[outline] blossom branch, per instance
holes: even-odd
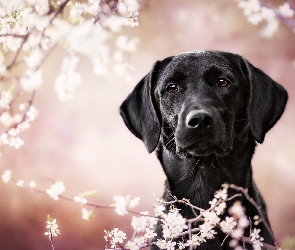
[[[230,184],[229,187],[243,193],[245,197],[256,209],[259,214],[260,217],[269,234],[270,234],[275,243],[276,247],[278,245],[276,241],[272,231],[263,214],[261,208],[254,200],[254,199],[249,196],[248,191],[248,190],[241,187],[239,187],[233,184]]]
[[[223,245],[226,239],[231,237],[230,246],[235,248],[240,241],[251,244],[255,247],[261,246],[263,249],[272,250],[278,249],[277,246],[272,246],[263,242],[263,238],[259,237],[260,229],[250,227],[250,237],[243,236],[245,230],[250,224],[249,220],[245,214],[240,202],[236,201],[228,210],[231,217],[226,217],[223,221],[219,216],[225,212],[226,207],[226,203],[243,194],[248,201],[252,203],[259,213],[262,221],[265,222],[260,208],[249,195],[246,189],[230,184],[224,184],[223,189],[216,191],[213,199],[209,202],[210,208],[201,210],[199,215],[190,219],[182,217],[181,211],[172,205],[167,212],[166,205],[183,204],[191,208],[189,201],[178,200],[175,196],[173,201],[169,202],[165,202],[155,196],[160,205],[155,206],[155,215],[150,215],[147,213],[138,212],[132,209],[139,203],[139,198],[135,198],[119,196],[114,197],[115,203],[108,205],[89,202],[86,198],[95,194],[95,190],[84,192],[73,198],[64,195],[65,188],[62,182],[53,182],[49,189],[43,190],[37,187],[36,183],[32,182],[27,183],[22,180],[17,180],[11,176],[11,171],[6,170],[2,176],[3,183],[11,181],[15,182],[17,186],[29,188],[31,190],[39,193],[48,195],[55,200],[61,199],[82,204],[84,206],[91,206],[92,210],[82,209],[82,219],[89,220],[94,216],[93,213],[94,208],[112,209],[120,215],[131,213],[135,215],[132,220],[133,234],[129,241],[124,246],[123,243],[127,237],[125,233],[116,228],[110,231],[105,231],[106,249],[116,249],[127,250],[142,249],[156,244],[160,249],[175,249],[176,245],[180,249],[184,249],[188,247],[192,249],[202,244],[208,239],[214,239],[216,233],[215,228],[218,228],[226,234],[222,244]],[[44,233],[49,236],[49,239],[53,245],[52,237],[60,233],[55,220],[48,218],[47,223],[48,232]],[[156,224],[162,227],[163,238],[159,238],[154,230]],[[238,193],[228,197],[227,188],[235,189]]]
[[[109,71],[113,75],[126,76],[132,68],[128,63],[128,55],[136,49],[137,39],[131,39],[125,34],[128,27],[138,26],[138,12],[140,7],[139,0],[102,1],[74,2],[69,0],[57,1],[44,0],[41,4],[36,3],[31,5],[22,1],[13,1],[8,8],[0,3],[1,18],[0,23],[0,81],[0,145],[8,145],[17,149],[24,144],[19,135],[23,130],[30,128],[30,122],[35,119],[25,120],[28,110],[37,110],[32,104],[32,99],[27,99],[27,108],[18,109],[18,100],[22,100],[29,92],[34,98],[35,92],[43,83],[41,67],[57,46],[61,46],[68,54],[62,61],[60,76],[56,76],[55,89],[60,100],[65,101],[73,97],[76,87],[82,82],[80,74],[76,72],[76,67],[79,60],[79,55],[83,55],[93,63],[93,73],[100,75],[107,75]],[[22,71],[13,71],[19,63],[23,65]],[[131,21],[130,16],[134,17]]]

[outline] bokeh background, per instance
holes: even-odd
[[[97,197],[91,201],[102,204],[113,204],[113,196],[119,194],[142,198],[138,211],[151,211],[154,203],[153,192],[159,196],[163,193],[165,177],[155,155],[147,152],[142,142],[133,136],[124,125],[118,111],[119,106],[135,85],[151,68],[155,61],[183,51],[211,49],[228,51],[240,54],[284,86],[289,91],[289,100],[285,113],[277,124],[267,135],[263,144],[258,146],[253,161],[254,177],[267,203],[269,216],[277,240],[281,243],[286,239],[295,235],[295,86],[295,35],[282,25],[271,39],[259,37],[260,26],[254,26],[248,22],[234,0],[160,0],[143,1],[139,26],[133,30],[131,35],[139,38],[138,50],[130,56],[130,62],[136,69],[131,75],[131,79],[128,83],[124,79],[108,80],[94,75],[90,63],[82,58],[78,69],[83,75],[83,84],[77,88],[74,99],[65,103],[59,101],[54,89],[54,81],[60,70],[61,51],[57,49],[48,59],[43,68],[45,72],[44,76],[46,84],[38,90],[34,104],[40,112],[31,129],[21,135],[26,144],[19,150],[1,147],[2,157],[0,161],[0,172],[10,168],[15,178],[36,181],[39,187],[46,189],[51,185],[50,180],[63,181],[66,188],[66,195],[72,197],[85,190],[98,189]],[[55,201],[47,196],[17,187],[12,183],[0,184],[0,250],[30,250],[51,249],[50,242],[44,234],[47,214],[57,219],[62,234],[54,238],[55,248],[61,250],[90,249],[104,249],[104,229],[109,230],[117,227],[131,235],[131,215],[121,217],[111,210],[99,209],[94,210],[95,218],[89,222],[81,219],[81,206],[67,201]]]

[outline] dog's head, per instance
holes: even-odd
[[[152,69],[137,85],[120,107],[120,112],[126,125],[132,133],[144,142],[149,152],[154,151],[162,134],[165,147],[170,151],[175,151],[180,155],[194,155],[198,156],[212,154],[225,155],[232,150],[234,138],[238,129],[248,129],[257,142],[262,143],[266,133],[277,121],[283,113],[287,99],[286,90],[260,70],[256,68],[239,55],[224,52],[210,51],[192,51],[164,59],[155,63]]]

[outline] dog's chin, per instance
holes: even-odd
[[[229,147],[222,147],[216,144],[202,140],[201,140],[187,146],[176,146],[176,153],[179,157],[184,158],[188,158],[202,156],[206,156],[214,154],[215,155],[220,157],[225,156],[227,156],[230,152],[230,151]]]

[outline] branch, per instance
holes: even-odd
[[[276,246],[278,245],[276,241],[272,231],[264,216],[264,215],[261,210],[261,207],[256,203],[254,199],[250,197],[247,190],[241,187],[239,187],[233,184],[229,184],[229,188],[230,188],[234,189],[243,193],[248,201],[254,206],[259,214],[260,217],[264,225],[274,241]]]

